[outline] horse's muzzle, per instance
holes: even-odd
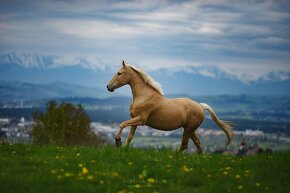
[[[107,85],[107,90],[111,92],[115,91],[114,90],[114,89],[109,87],[109,85]]]

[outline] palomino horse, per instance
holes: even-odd
[[[198,153],[202,153],[202,150],[199,139],[195,133],[196,129],[201,125],[205,118],[205,110],[208,110],[212,118],[219,127],[223,130],[227,137],[227,141],[226,145],[229,145],[232,139],[233,133],[231,124],[228,122],[220,120],[210,106],[204,103],[198,103],[188,98],[177,98],[171,99],[163,97],[163,92],[160,84],[158,83],[142,70],[133,66],[126,64],[123,60],[121,69],[116,73],[107,86],[107,89],[111,92],[120,87],[129,84],[132,90],[133,100],[130,106],[130,113],[131,119],[123,122],[120,124],[120,128],[115,137],[116,145],[118,147],[122,145],[121,138],[121,134],[123,129],[128,126],[132,126],[128,136],[126,145],[129,145],[132,138],[138,125],[146,125],[156,129],[165,131],[174,130],[182,127],[184,128],[180,150],[181,151],[185,150],[188,146],[189,138],[192,140],[197,148]]]

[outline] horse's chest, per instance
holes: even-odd
[[[138,115],[138,111],[135,110],[137,109],[131,108],[130,109],[130,116],[132,117],[136,117]]]
[[[141,106],[131,104],[130,107],[130,115],[131,117],[135,117],[139,115],[141,113],[142,109],[142,108],[139,107]]]
[[[135,117],[136,115],[133,108],[133,104],[131,104],[130,107],[130,115],[131,117]]]

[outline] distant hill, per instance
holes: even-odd
[[[0,100],[3,101],[24,100],[43,99],[59,98],[72,97],[92,97],[97,98],[95,97],[101,98],[106,96],[105,90],[97,87],[94,88],[76,85],[58,82],[59,83],[43,84],[37,84],[15,81],[0,81]]]

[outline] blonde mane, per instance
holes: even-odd
[[[131,65],[127,65],[129,66],[135,71],[137,72],[139,76],[143,79],[146,84],[150,86],[154,89],[159,93],[162,95],[164,95],[163,90],[161,84],[156,81],[151,77],[142,69],[140,69]]]

